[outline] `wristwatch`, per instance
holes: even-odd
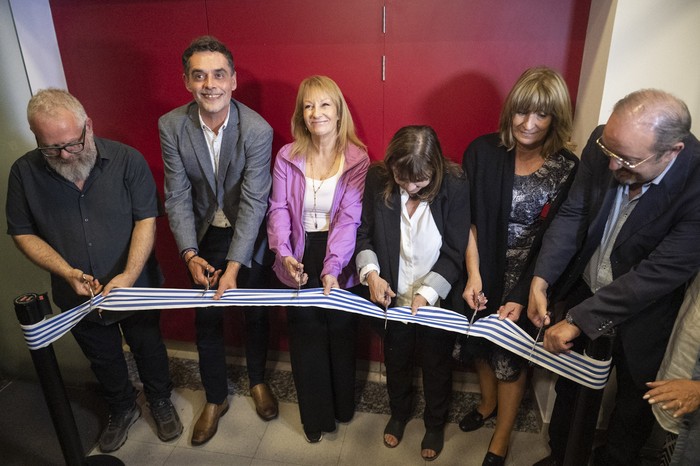
[[[570,312],[567,312],[565,319],[568,324],[578,327],[575,322],[573,317]]]

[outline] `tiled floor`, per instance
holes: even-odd
[[[192,427],[204,404],[204,391],[192,389],[191,384],[177,384],[172,397],[185,428],[182,436],[173,442],[163,443],[157,438],[154,425],[148,408],[144,407],[142,416],[131,428],[128,441],[122,448],[112,454],[129,466],[184,465],[191,466],[198,465],[357,465],[361,466],[384,465],[421,465],[427,463],[420,458],[420,444],[424,431],[422,420],[416,419],[409,422],[402,443],[395,449],[386,448],[382,442],[382,433],[389,415],[358,411],[350,423],[339,426],[335,433],[325,435],[319,444],[309,444],[304,440],[297,404],[287,401],[281,401],[279,418],[266,423],[259,419],[254,410],[252,399],[236,389],[230,398],[231,408],[219,423],[219,430],[215,437],[203,446],[193,447],[190,443]],[[481,465],[493,430],[491,423],[479,430],[469,433],[462,433],[455,423],[449,423],[446,429],[446,444],[439,458],[430,464],[457,465]],[[528,428],[513,433],[507,465],[529,465],[545,456],[548,451],[544,434]],[[178,352],[178,358],[191,357]]]
[[[415,419],[408,424],[402,443],[396,449],[387,449],[382,442],[382,431],[390,416],[382,414],[358,413],[348,425],[339,425],[336,433],[326,434],[319,444],[308,444],[303,438],[297,404],[280,402],[280,416],[275,420],[265,423],[256,416],[251,397],[236,395],[230,398],[231,409],[220,421],[218,433],[205,445],[194,447],[189,442],[194,422],[204,403],[204,392],[179,387],[174,392],[172,398],[185,427],[182,437],[170,443],[162,443],[156,436],[154,423],[146,407],[143,415],[131,428],[128,440],[122,448],[112,454],[129,466],[182,465],[249,465],[253,466],[310,465],[421,465],[427,463],[420,458],[420,442],[424,433],[422,421]],[[462,433],[454,422],[447,425],[445,447],[439,458],[431,464],[477,466],[481,464],[493,430],[487,427],[470,433]],[[539,433],[514,432],[511,443],[511,448],[506,465],[529,465],[547,455],[547,447],[543,435]]]

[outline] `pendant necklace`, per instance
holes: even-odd
[[[334,157],[333,161],[330,167],[320,181],[318,187],[316,187],[315,183],[313,163],[310,161],[313,159],[309,159],[309,165],[311,169],[311,180],[313,196],[314,227],[316,231],[318,229],[317,194],[320,190],[325,180],[330,177],[332,171],[335,165],[335,161],[336,157]]]

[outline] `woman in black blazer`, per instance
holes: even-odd
[[[467,149],[464,155],[463,166],[469,178],[471,193],[471,232],[466,257],[467,283],[462,296],[470,308],[469,317],[477,310],[488,310],[479,317],[498,312],[500,318],[530,324],[523,310],[528,301],[529,287],[543,234],[566,196],[579,160],[569,151],[572,126],[571,104],[565,82],[558,72],[548,68],[540,67],[526,70],[517,81],[507,97],[500,119],[499,132],[479,137]],[[461,360],[473,360],[479,379],[482,397],[478,407],[466,414],[459,424],[463,431],[476,430],[497,413],[496,427],[483,465],[504,465],[510,437],[525,388],[527,375],[525,360],[484,339],[458,337],[458,351]]]
[[[384,161],[371,167],[367,176],[363,201],[362,222],[357,234],[356,262],[362,283],[369,286],[371,300],[382,306],[410,306],[415,315],[423,305],[440,305],[439,300],[446,298],[454,283],[460,278],[469,230],[469,191],[466,179],[459,166],[443,158],[437,136],[432,128],[425,126],[409,126],[400,129],[390,141]],[[443,447],[444,431],[451,390],[451,354],[454,338],[450,332],[422,326],[391,321],[387,324],[384,349],[391,417],[384,431],[384,444],[390,448],[396,447],[402,439],[405,426],[411,416],[413,395],[412,386],[413,370],[416,363],[421,366],[426,405],[424,415],[426,432],[421,445],[423,459],[431,461],[438,457]],[[420,358],[414,361],[414,353]]]

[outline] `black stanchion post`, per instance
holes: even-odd
[[[564,460],[564,466],[587,466],[593,447],[595,432],[603,395],[603,389],[596,390],[582,386],[579,386],[577,395]],[[615,335],[615,329],[611,329],[608,333],[590,342],[585,352],[587,356],[599,360],[606,360],[611,358]]]
[[[61,448],[67,466],[80,465],[124,465],[118,458],[106,455],[85,456],[75,421],[52,345],[30,351]],[[52,313],[51,306],[46,294],[27,293],[18,297],[14,301],[15,311],[20,324],[25,325],[35,324],[43,320],[45,316]]]

